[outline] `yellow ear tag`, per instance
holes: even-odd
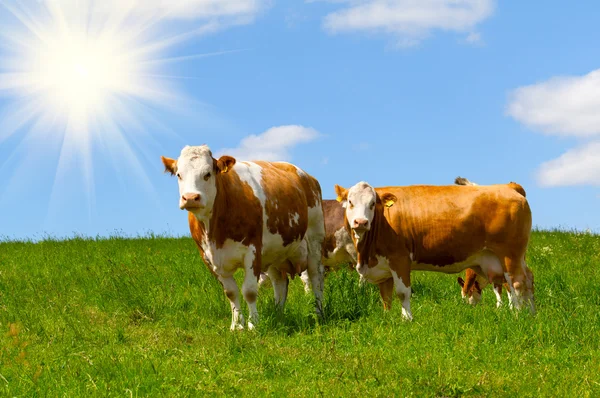
[[[342,202],[343,200],[344,199],[340,196],[339,196],[335,199],[339,202]]]
[[[225,167],[222,171],[224,173],[226,173],[228,171],[228,167],[226,164]]]
[[[389,200],[385,202],[385,206],[388,208],[394,205],[394,201],[393,200]]]

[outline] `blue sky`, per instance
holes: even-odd
[[[597,17],[600,4],[579,1],[577,8],[558,1],[500,2],[488,0],[430,0],[419,2],[404,0],[323,1],[193,0],[186,2],[145,1],[125,11],[121,2],[108,0],[103,8],[74,9],[74,0],[58,0],[58,11],[45,1],[18,1],[0,11],[0,134],[0,236],[17,239],[56,236],[161,233],[188,234],[186,214],[178,208],[177,181],[162,172],[161,155],[177,157],[183,145],[208,144],[215,153],[288,160],[307,170],[321,182],[324,198],[334,198],[333,184],[349,186],[363,179],[374,185],[450,184],[458,174],[481,184],[515,181],[524,186],[533,211],[534,224],[542,228],[591,229],[600,232],[600,94]],[[58,12],[71,27],[90,20],[87,33],[72,28],[69,34],[95,38],[103,22],[118,13],[126,18],[113,37],[130,37],[123,27],[151,21],[143,37],[136,37],[110,52],[132,50],[176,37],[151,53],[152,60],[174,58],[153,64],[152,71],[128,68],[127,81],[116,79],[120,66],[92,67],[77,85],[85,92],[32,87],[31,79],[51,72],[34,70],[15,39],[33,35],[14,14],[49,25]],[[78,106],[84,99],[90,101],[85,128],[73,128],[82,115],[66,108]],[[89,96],[89,76],[102,84],[102,98]],[[34,103],[43,110],[14,119]],[[66,86],[72,85],[71,74],[57,74]],[[138,84],[128,84],[132,72],[143,75]],[[111,110],[112,116],[94,114],[99,108]],[[121,135],[106,132],[109,125]],[[89,50],[75,48],[76,55]]]

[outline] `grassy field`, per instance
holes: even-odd
[[[342,271],[326,276],[325,319],[320,323],[314,318],[311,297],[304,294],[299,277],[292,282],[285,314],[276,313],[270,288],[261,288],[259,306],[262,318],[257,331],[229,332],[230,309],[221,287],[202,264],[191,239],[154,238],[23,242],[0,242],[0,396],[194,396],[198,395],[351,396],[545,396],[600,397],[600,237],[593,235],[534,231],[527,261],[535,273],[537,316],[496,308],[492,290],[485,290],[483,305],[471,307],[461,301],[456,275],[413,272],[413,323],[402,321],[399,301],[389,313],[382,312],[376,287],[359,288],[356,272]]]

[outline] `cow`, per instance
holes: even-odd
[[[532,225],[530,208],[525,197],[508,185],[476,186],[429,186],[423,185],[375,188],[363,181],[348,189],[335,185],[338,199],[345,208],[345,223],[358,254],[356,270],[369,281],[378,285],[385,309],[391,308],[394,287],[402,302],[403,318],[412,319],[410,307],[410,269],[452,273],[457,273],[471,267],[487,283],[507,283],[511,291],[511,299],[515,308],[520,308],[525,303],[529,304],[531,311],[535,313],[532,279],[532,274],[524,261]]]
[[[249,309],[248,329],[253,329],[259,318],[256,304],[258,292],[258,280],[262,273],[267,274],[273,286],[276,305],[283,309],[287,297],[288,275],[296,275],[306,270],[312,286],[318,316],[322,311],[323,279],[323,267],[320,261],[323,240],[325,235],[322,205],[321,188],[317,180],[298,167],[287,162],[239,161],[232,157],[225,155],[216,159],[207,145],[197,146],[184,146],[178,159],[160,157],[166,171],[177,177],[179,188],[179,208],[188,211],[188,221],[191,234],[205,263],[220,282],[230,303],[232,312],[231,330],[244,329],[245,323],[240,304],[238,286],[233,276],[237,269],[244,269],[242,292]]]
[[[356,263],[356,251],[350,235],[346,229],[344,223],[344,209],[340,203],[336,200],[323,200],[322,202],[325,225],[325,237],[323,242],[322,255],[322,263],[325,269],[325,273],[338,269],[340,264],[347,263],[354,267]],[[306,292],[310,292],[310,281],[307,272],[303,272],[301,278]],[[361,276],[360,283],[364,281]]]
[[[463,299],[467,299],[469,303],[475,305],[481,301],[482,288],[481,285],[485,284],[485,280],[482,280],[473,269],[467,268],[464,281],[460,276],[456,279],[461,288],[461,294]],[[510,290],[506,282],[502,283],[493,283],[493,290],[496,296],[496,307],[502,307],[502,288],[504,285],[510,297]],[[465,178],[459,176],[455,180],[455,185],[472,186],[478,186],[480,185]],[[508,185],[523,196],[526,197],[526,193],[522,186],[514,182],[510,182]],[[530,274],[531,279],[533,284],[533,274]]]

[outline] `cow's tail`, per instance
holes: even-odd
[[[524,197],[526,197],[526,193],[524,189],[521,185],[511,181],[508,185],[511,188],[520,194]]]
[[[476,186],[479,185],[475,183],[468,180],[468,179],[462,177],[457,177],[455,180],[455,184],[457,185],[472,186]]]

